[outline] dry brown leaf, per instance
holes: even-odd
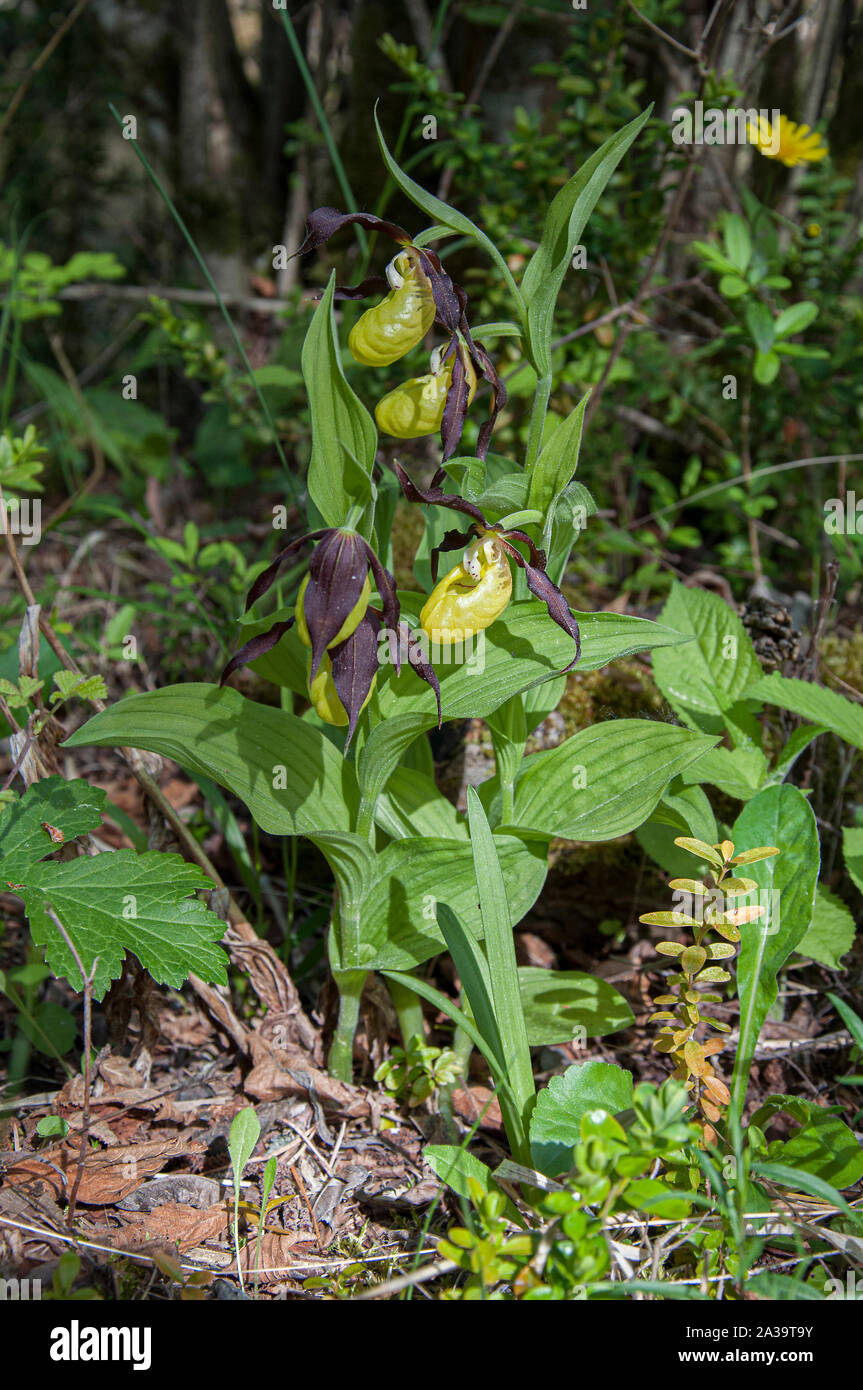
[[[250,1045],[254,1066],[244,1082],[245,1093],[254,1099],[270,1102],[290,1096],[307,1094],[307,1087],[290,1072],[310,1076],[321,1102],[326,1106],[336,1108],[345,1117],[360,1117],[368,1115],[370,1110],[368,1097],[361,1089],[342,1083],[310,1064],[308,1053],[298,1048],[275,1049],[258,1033],[253,1033]]]
[[[488,1088],[478,1085],[465,1089],[458,1089],[453,1092],[453,1108],[460,1118],[472,1125],[476,1122],[480,1115],[485,1111],[480,1124],[480,1128],[495,1131],[503,1131],[503,1124],[499,1103]]]
[[[124,1197],[137,1188],[145,1178],[159,1172],[167,1162],[184,1155],[201,1151],[204,1146],[200,1141],[185,1141],[177,1137],[165,1137],[130,1146],[116,1146],[99,1152],[89,1151],[85,1159],[77,1200],[84,1205],[108,1205]],[[39,1154],[7,1168],[5,1182],[13,1184],[37,1182],[47,1184],[58,1198],[70,1194],[75,1183],[78,1168],[79,1142],[55,1146]]]
[[[159,1206],[147,1213],[128,1213],[122,1231],[118,1233],[118,1243],[124,1248],[165,1240],[182,1253],[209,1240],[227,1237],[228,1217],[225,1204],[221,1202],[199,1211],[182,1203],[170,1202]]]

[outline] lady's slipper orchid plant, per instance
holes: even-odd
[[[357,300],[386,289],[386,297],[362,315],[349,335],[349,348],[356,361],[369,365],[390,365],[417,345],[435,322],[449,334],[449,341],[433,357],[428,374],[408,380],[383,397],[375,413],[380,430],[399,438],[420,437],[440,430],[444,462],[455,453],[463,431],[467,411],[481,375],[491,384],[493,395],[492,413],[479,429],[476,456],[485,459],[495,421],[507,398],[503,383],[485,347],[473,340],[466,316],[467,297],[462,287],[454,283],[433,251],[412,244],[409,234],[398,225],[367,213],[342,213],[331,207],[320,207],[309,215],[305,240],[295,255],[307,254],[325,242],[340,229],[352,223],[384,234],[403,248],[387,268],[387,279],[373,275],[354,287],[336,287],[335,298]]]
[[[434,483],[424,491],[412,481],[397,462],[394,468],[407,500],[456,510],[471,517],[474,524],[467,532],[449,531],[431,554],[432,577],[436,582],[439,554],[467,546],[459,563],[435,586],[421,612],[421,627],[432,640],[442,643],[461,640],[489,627],[505,610],[512,595],[512,578],[507,557],[512,558],[525,573],[529,590],[544,603],[552,620],[574,639],[576,646],[574,658],[563,670],[569,671],[578,661],[581,651],[579,627],[563,594],[545,572],[546,557],[525,532],[488,522],[479,507],[458,495],[445,493]],[[516,539],[528,547],[530,561],[525,560],[513,543]]]
[[[269,652],[295,623],[302,642],[311,649],[308,668],[309,699],[319,716],[329,724],[348,727],[346,747],[350,744],[360,715],[373,694],[378,668],[382,619],[390,633],[397,633],[400,641],[391,643],[396,671],[400,669],[400,652],[404,648],[414,669],[435,691],[440,722],[440,692],[436,675],[424,657],[420,641],[401,618],[395,580],[363,537],[345,527],[312,532],[287,545],[252,585],[246,601],[246,612],[273,586],[280,569],[306,542],[317,541],[306,576],[300,586],[294,616],[277,622],[245,644],[225,666],[220,685],[237,669]],[[381,599],[381,611],[370,606],[372,576]]]

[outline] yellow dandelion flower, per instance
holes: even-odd
[[[769,158],[777,159],[788,167],[794,167],[802,163],[815,162],[824,158],[829,151],[820,134],[812,131],[808,125],[796,123],[779,114],[778,127],[765,116],[759,116],[758,121],[750,121],[747,132],[749,142],[757,147],[762,154]]]

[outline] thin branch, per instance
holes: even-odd
[[[92,991],[99,957],[94,956],[89,974],[85,969],[79,953],[71,937],[50,904],[46,904],[45,912],[57,928],[69,950],[80,973],[83,984],[84,1002],[84,1053],[83,1060],[84,1094],[80,1143],[76,1174],[69,1200],[67,1221],[70,1231],[73,1226],[77,1197],[84,1171],[90,1122],[91,1065],[92,1041]]]
[[[0,139],[1,141],[11,122],[33,79],[45,64],[91,0],[78,0],[77,4],[53,35],[29,69],[16,90],[0,123]]]

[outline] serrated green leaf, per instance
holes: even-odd
[[[106,801],[106,793],[80,779],[67,780],[57,774],[31,785],[17,802],[0,814],[0,886],[5,887],[6,882],[21,882],[33,865],[57,848],[49,833],[43,829],[43,822],[48,823],[62,831],[66,843],[79,835],[99,828]]]
[[[812,918],[804,936],[795,949],[799,955],[807,956],[833,970],[842,970],[841,957],[850,950],[855,940],[856,930],[854,919],[846,904],[825,885],[818,883]]]
[[[843,831],[843,855],[846,868],[853,882],[859,891],[863,894],[863,827],[846,827]]]
[[[688,724],[709,733],[719,733],[724,726],[724,714],[762,674],[750,639],[738,616],[719,596],[675,582],[662,612],[662,620],[669,626],[694,638],[694,642],[680,651],[656,650],[652,659],[655,680],[666,699]]]
[[[775,672],[753,681],[744,692],[744,698],[776,705],[828,729],[856,748],[863,750],[863,709],[836,692],[810,682],[784,677]]]
[[[129,950],[156,981],[178,989],[192,971],[211,982],[227,983],[226,954],[218,944],[226,928],[221,919],[189,894],[213,886],[202,870],[173,854],[150,852],[140,855],[129,849],[63,862],[47,862],[29,869],[22,893],[34,942],[45,947],[48,962],[56,975],[67,977],[77,990],[84,986],[69,948],[45,909],[50,905],[69,934],[88,973],[98,955],[93,996],[101,999],[112,980],[120,976],[125,952]]]

